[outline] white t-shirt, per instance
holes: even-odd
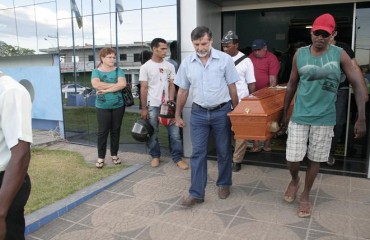
[[[256,82],[255,76],[254,73],[254,67],[252,62],[250,58],[244,58],[236,67],[239,77],[239,81],[236,82],[237,93],[238,95],[239,101],[243,98],[249,96],[249,93],[248,84]],[[244,55],[243,53],[239,51],[238,54],[233,57],[232,57],[234,62]]]
[[[0,76],[0,171],[5,171],[6,168],[11,157],[11,148],[18,144],[19,139],[20,140],[32,143],[32,104],[30,96],[27,90],[20,84],[9,76]]]
[[[167,61],[163,60],[160,64],[151,60],[148,60],[145,64],[141,66],[140,70],[139,81],[147,81],[148,85],[148,95],[147,100],[151,106],[157,107],[161,105],[163,92],[164,90],[165,96],[165,102],[169,101],[169,82],[174,80],[175,76],[175,69],[173,65]]]

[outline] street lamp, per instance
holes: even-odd
[[[50,42],[50,38],[52,38],[52,37],[48,35],[48,37],[44,37],[44,40],[48,42],[51,46],[51,50],[48,52],[54,53],[58,53],[58,50],[55,44],[55,42],[51,41]],[[53,39],[56,40],[58,39]]]

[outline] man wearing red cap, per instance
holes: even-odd
[[[288,127],[288,134],[286,155],[287,163],[292,178],[286,190],[284,198],[287,202],[294,202],[300,185],[300,179],[298,175],[300,167],[300,163],[306,156],[308,161],[305,179],[304,189],[301,195],[298,214],[299,217],[309,217],[311,214],[311,205],[309,201],[309,194],[317,174],[319,171],[321,162],[326,162],[329,156],[330,148],[333,135],[333,127],[336,122],[336,114],[335,103],[338,86],[340,82],[341,67],[354,89],[356,102],[358,110],[358,118],[355,124],[354,131],[355,138],[359,138],[365,135],[366,131],[365,114],[365,104],[363,100],[362,88],[361,86],[362,76],[353,68],[351,60],[347,53],[340,48],[330,44],[330,39],[335,29],[335,22],[333,16],[329,14],[324,14],[315,19],[311,32],[311,36],[312,44],[306,47],[301,48],[294,54],[292,70],[288,84],[284,104],[284,110],[281,125],[284,132]],[[296,93],[296,97],[293,112],[290,121],[287,117],[289,106]]]

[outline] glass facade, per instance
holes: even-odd
[[[95,145],[97,128],[94,102],[95,96],[90,84],[91,72],[99,62],[98,52],[103,47],[118,47],[119,66],[125,71],[126,78],[132,85],[133,92],[137,90],[139,71],[141,65],[140,58],[142,50],[150,50],[149,46],[152,39],[157,37],[164,38],[169,42],[177,40],[177,0],[126,0],[122,1],[108,0],[70,0],[2,0],[0,4],[0,56],[32,54],[58,54],[60,61],[60,72],[61,96],[63,103],[63,110],[64,130],[66,139],[75,142]],[[130,137],[130,131],[134,121],[139,117],[138,100],[136,100],[136,105],[127,109],[124,118],[121,135],[121,143],[137,143]],[[80,28],[76,17],[76,12],[70,10],[74,1],[82,20],[82,25]],[[116,15],[116,2],[122,5],[124,11]],[[168,146],[167,136],[163,134],[161,142]],[[22,49],[30,50],[25,53]]]

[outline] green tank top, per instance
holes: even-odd
[[[96,96],[95,106],[98,108],[105,109],[113,109],[121,107],[124,105],[123,99],[121,91],[116,91],[118,92],[108,93]],[[92,72],[92,78],[99,78],[101,82],[112,83],[117,83],[117,78],[119,77],[123,77],[125,76],[124,71],[120,68],[110,72],[103,72],[95,68]]]
[[[341,72],[340,67],[340,57],[342,49],[333,45],[329,45],[329,49],[321,56],[312,56],[310,50],[311,46],[303,47],[298,50],[297,63],[298,72],[300,77],[297,92],[293,113],[291,119],[294,122],[301,124],[321,126],[332,126],[336,124],[336,112],[335,105],[338,86],[340,82],[340,76]]]

